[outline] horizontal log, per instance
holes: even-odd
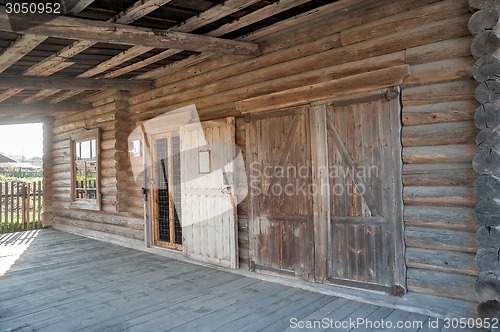
[[[496,175],[500,175],[500,153],[496,151],[492,150],[481,150],[474,156],[473,161],[473,167],[475,171],[479,174],[484,175],[491,174]]]
[[[347,45],[372,39],[379,36],[383,36],[398,31],[403,31],[416,24],[424,24],[428,22],[436,21],[444,18],[458,15],[468,12],[468,7],[464,2],[454,1],[441,1],[441,2],[425,5],[414,9],[408,10],[392,15],[388,15],[378,20],[372,20],[367,23],[355,26],[349,29],[342,31],[341,36],[342,44]],[[443,15],[445,12],[449,16]],[[446,7],[446,10],[441,10]]]
[[[469,31],[474,35],[476,35],[484,31],[493,30],[500,22],[500,15],[496,8],[486,9],[480,10],[474,13],[471,17],[468,24]]]
[[[462,163],[460,164],[405,164],[403,167],[403,184],[406,186],[449,186],[458,185],[471,186],[478,175],[474,171],[469,163]]]
[[[201,52],[213,52],[223,54],[236,54],[254,56],[261,54],[258,44],[186,33],[165,30],[145,28],[107,22],[64,16],[40,14],[7,15],[4,7],[0,12],[0,30],[5,31],[59,38],[121,44],[164,49],[168,48]]]
[[[495,300],[500,301],[500,273],[488,272],[482,272],[478,277],[476,281],[475,288],[476,293],[480,299],[486,301],[491,300]]]
[[[436,271],[456,273],[465,274],[475,276],[478,274],[478,269],[475,262],[475,255],[472,253],[465,253],[446,251],[440,251],[427,249],[411,248],[407,248],[406,255],[407,266],[410,268],[416,268]]]
[[[409,106],[405,106],[402,111],[402,117],[403,125],[406,126],[435,123],[473,120],[478,103],[473,100],[463,100],[461,101],[455,101],[440,103]]]
[[[426,124],[411,126],[404,126],[402,133],[402,142],[404,147],[429,146],[441,145],[464,144],[473,141],[478,132],[477,128],[471,121],[465,122],[460,122]],[[460,132],[460,136],[456,134]]]
[[[170,105],[171,109],[180,108],[182,103],[194,102],[198,105],[202,101],[206,104],[208,100],[201,98],[198,86],[208,83],[213,86],[219,79],[225,81],[213,93],[212,100],[217,101],[222,91],[234,88],[234,81],[229,82],[226,78],[246,73],[275,64],[280,64],[281,76],[290,75],[290,70],[294,73],[304,72],[323,67],[338,65],[400,51],[415,45],[435,41],[437,36],[429,30],[420,31],[421,27],[417,27],[408,32],[391,34],[387,36],[375,38],[369,43],[361,43],[341,48],[329,41],[332,37],[327,38],[323,41],[313,42],[309,44],[296,46],[292,48],[228,66],[196,77],[186,81],[190,85],[178,84],[169,85],[144,94],[140,94],[131,98],[131,112],[140,113],[151,110],[153,116],[159,112],[167,111],[164,105]],[[434,22],[431,28],[443,31],[453,30],[453,35],[459,27],[463,17],[455,17],[451,21],[445,20]],[[250,75],[246,74],[241,76],[239,87],[244,87],[248,85],[247,80]],[[179,91],[181,99],[173,99],[171,95],[172,91]],[[410,37],[417,33],[422,33],[422,39],[416,40]],[[275,74],[268,76],[267,81],[279,77]],[[324,52],[325,43],[329,46]],[[187,87],[193,91],[188,94]],[[215,106],[213,103],[204,107]],[[258,82],[265,82],[261,78]],[[224,102],[236,101],[232,99]],[[297,72],[297,68],[301,68],[299,72]],[[269,72],[266,68],[263,72]]]
[[[500,178],[494,175],[483,175],[478,177],[474,183],[474,188],[476,193],[480,198],[485,199],[491,199],[500,198]]]
[[[431,43],[427,43],[420,46],[412,47],[407,49],[405,55],[407,63],[412,65],[419,64],[423,64],[443,60],[459,57],[471,56],[470,46],[472,41],[472,36],[468,35],[462,37],[453,39],[449,38]]]
[[[492,320],[493,319],[498,319],[499,316],[500,318],[500,301],[496,300],[488,300],[490,301],[481,302],[478,306],[477,310],[479,317],[484,318],[482,319],[488,318],[491,322]]]
[[[415,292],[437,296],[441,296],[475,302],[479,300],[473,288],[475,284],[475,277],[458,274],[432,271],[410,268],[407,272],[408,291]]]
[[[403,149],[403,159],[405,163],[431,164],[440,163],[461,163],[470,162],[478,151],[478,147],[474,144],[464,144],[460,145],[449,145],[425,147],[408,147]]]
[[[476,60],[482,57],[496,54],[500,47],[500,38],[499,34],[495,31],[490,30],[488,31],[484,31],[478,34],[473,38],[471,46],[471,51],[472,55]]]
[[[500,254],[499,256],[500,249],[489,247],[485,248],[482,248],[478,250],[476,257],[476,262],[481,272],[495,272],[500,273]]]
[[[468,56],[459,58],[447,59],[434,62],[421,64],[411,65],[411,72],[412,74],[405,79],[402,86],[403,88],[424,85],[454,81],[464,79],[470,79],[472,76],[472,68],[474,63],[473,59]]]
[[[85,229],[94,230],[102,232],[140,240],[144,240],[144,231],[140,230],[132,229],[115,225],[97,223],[90,221],[76,220],[62,217],[55,215],[53,220],[58,223],[66,224],[74,226]]]
[[[90,221],[98,223],[110,224],[115,225],[126,227],[133,229],[143,230],[144,226],[144,221],[141,219],[128,217],[124,216],[114,215],[107,215],[102,213],[94,212],[90,211],[83,213],[79,211],[71,210],[67,210],[63,211],[58,211],[57,215],[61,217],[78,220],[86,221]]]
[[[473,206],[476,204],[477,200],[476,196],[472,187],[458,186],[418,186],[412,187],[408,186],[403,189],[403,200],[406,205],[438,206]]]
[[[329,98],[333,98],[345,95],[347,93],[353,94],[367,92],[400,85],[404,78],[410,74],[409,70],[409,66],[405,65],[378,70],[364,74],[360,74],[323,83],[303,87],[252,98],[235,103],[236,109],[242,113],[258,112],[272,109],[277,106],[284,107]]]
[[[476,204],[475,211],[475,216],[477,221],[484,226],[491,227],[500,226],[500,200],[496,199],[482,199]]]
[[[483,104],[490,103],[498,103],[500,100],[500,82],[497,80],[489,80],[482,82],[476,87],[475,92],[475,97],[477,101]]]
[[[405,237],[407,246],[410,247],[428,249],[453,251],[456,252],[460,252],[477,253],[478,245],[475,238],[475,233],[452,230],[430,229],[413,227],[407,227],[405,231]]]
[[[428,227],[432,229],[446,229],[468,231],[476,231],[478,227],[474,214],[474,208],[470,207],[442,207],[420,206],[404,206],[404,220],[406,226],[415,226]]]
[[[490,55],[479,58],[476,62],[473,67],[473,76],[475,80],[479,82],[483,82],[489,80],[497,80],[500,76],[500,58],[495,55]]]
[[[500,227],[480,227],[477,232],[476,237],[476,238],[478,242],[481,247],[491,247],[495,248],[500,249]]]
[[[465,79],[449,82],[426,85],[403,89],[402,92],[403,107],[414,105],[428,104],[461,100],[467,100],[474,97],[474,90],[478,84],[472,79]]]
[[[87,90],[117,89],[126,90],[146,90],[153,87],[153,81],[141,80],[111,79],[78,78],[78,77],[71,78],[61,77],[46,77],[24,76],[14,76],[0,75],[0,89],[13,89],[17,88],[38,90],[45,89],[54,89],[67,90],[69,89],[82,91]]]
[[[474,121],[477,127],[481,129],[488,128],[496,128],[500,126],[500,106],[495,104],[489,103],[485,103],[484,105],[480,105],[477,109],[474,117]]]

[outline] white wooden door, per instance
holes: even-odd
[[[180,128],[181,148],[181,177],[183,252],[185,256],[201,261],[230,268],[238,268],[238,257],[236,211],[236,200],[234,196],[234,159],[235,153],[234,130],[234,118],[229,118],[225,120],[211,121],[187,125]]]

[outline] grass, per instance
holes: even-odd
[[[38,224],[38,222],[31,222],[27,225],[27,229],[23,229],[23,227],[22,223],[8,222],[0,222],[0,234],[10,233],[15,232],[17,232],[25,230],[32,230],[42,228],[41,225],[41,219]]]

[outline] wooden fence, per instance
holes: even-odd
[[[31,183],[16,181],[0,182],[0,233],[5,233],[26,230],[38,229],[42,227],[43,207],[43,188],[42,181],[32,182]]]

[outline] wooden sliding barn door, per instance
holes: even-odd
[[[226,120],[211,121],[187,125],[180,128],[181,148],[181,173],[183,252],[186,256],[201,261],[226,267],[238,268],[238,257],[236,211],[236,200],[234,196],[234,161],[235,155],[234,130],[234,117]]]
[[[400,123],[400,106],[398,98],[387,101],[382,94],[374,100],[337,105],[327,105],[325,118],[327,137],[331,224],[329,228],[328,279],[334,283],[364,288],[383,290],[396,293],[403,293],[404,277],[402,227],[402,195]]]
[[[309,186],[311,182],[309,162],[310,157],[307,107],[300,107],[280,113],[248,115],[247,120],[247,167],[249,175],[249,197],[251,206],[249,227],[250,239],[250,269],[301,277],[306,280],[312,277],[313,262],[312,223],[311,201],[309,193]]]

